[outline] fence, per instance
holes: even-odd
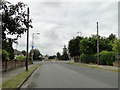
[[[2,61],[2,71],[6,71],[5,72],[11,69],[16,69],[14,68],[25,66],[25,60],[6,60]],[[31,64],[31,62],[32,61],[28,60],[28,64]]]

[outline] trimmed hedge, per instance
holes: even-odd
[[[102,51],[99,55],[100,59],[99,64],[104,65],[113,65],[113,63],[115,60],[115,53],[110,51]],[[81,62],[86,63],[90,63],[97,64],[97,54],[92,55],[90,54],[81,54],[80,58],[81,60]]]
[[[88,54],[81,54],[80,56],[81,62],[86,63],[92,63],[96,64],[97,62],[97,55],[95,53],[94,55]]]
[[[105,65],[113,65],[113,63],[115,60],[115,53],[110,51],[102,51],[100,54],[100,61],[102,61],[102,64]]]

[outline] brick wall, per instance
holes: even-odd
[[[26,66],[25,65],[25,60],[11,60],[7,61],[9,60],[6,60],[2,61],[2,71],[6,71],[17,68],[18,67]],[[29,59],[28,64],[31,64],[31,61]]]

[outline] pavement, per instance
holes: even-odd
[[[94,68],[92,68],[81,66],[69,64],[65,64],[67,63],[62,61],[60,62],[41,62],[41,66],[37,68],[37,69],[28,80],[22,87],[23,88],[118,88],[118,72],[114,72],[102,70]]]
[[[25,65],[24,67],[19,67],[15,69],[10,70],[6,72],[2,72],[2,82],[0,84],[1,84],[6,81],[10,79],[18,74],[22,72],[26,69]],[[28,65],[28,69],[32,66],[35,64],[30,64],[32,65]]]
[[[94,66],[106,69],[109,69],[118,70],[118,67],[112,66],[103,65],[91,64],[87,64],[79,63],[75,63],[77,64],[81,64],[90,66]]]

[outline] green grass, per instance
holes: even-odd
[[[45,60],[44,58],[44,61],[55,61],[55,59],[49,59]]]
[[[7,81],[6,80],[3,84],[2,82],[2,88],[18,88],[18,87],[23,81],[24,80],[30,75],[28,74],[31,74],[33,70],[35,70],[40,64],[36,65],[35,65],[28,69],[30,70],[26,71],[26,70],[20,73]]]
[[[107,69],[96,66],[91,66],[83,64],[70,63],[66,63],[69,64],[76,65],[83,66],[87,67],[100,69],[103,70],[112,71],[116,72],[120,72],[120,70],[114,69]]]

